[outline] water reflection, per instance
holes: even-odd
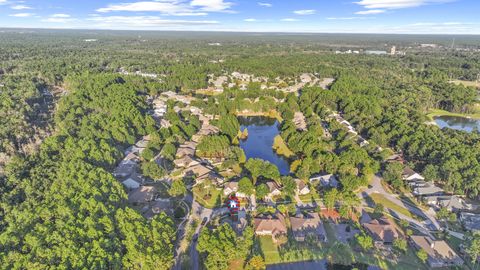
[[[277,120],[273,118],[253,116],[255,117],[239,117],[238,119],[241,125],[241,130],[248,129],[248,139],[240,141],[240,146],[244,151],[247,158],[259,158],[270,162],[278,167],[279,171],[282,175],[287,175],[290,171],[290,166],[287,159],[276,154],[272,148],[275,136],[279,134],[279,124]]]

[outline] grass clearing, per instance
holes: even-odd
[[[448,82],[458,85],[462,85],[466,87],[471,87],[480,88],[480,82],[478,81],[474,81],[456,80],[452,80]]]
[[[222,204],[222,191],[212,186],[208,188],[201,189],[199,186],[195,186],[192,191],[195,198],[198,202],[198,203],[207,208],[213,208]],[[207,194],[211,195],[209,199],[204,198]]]
[[[280,263],[281,261],[280,255],[278,251],[278,249],[271,236],[260,236],[259,238],[262,251],[265,257],[265,263],[267,264],[271,264]]]
[[[283,139],[280,135],[276,135],[278,136],[275,136],[274,141],[272,147],[275,152],[279,155],[285,156],[287,158],[293,157],[295,155],[288,147]]]
[[[476,119],[480,119],[480,113],[471,114],[455,113],[443,110],[437,109],[432,109],[428,111],[427,117],[432,121],[434,121],[434,117],[439,116],[449,116],[462,117]]]
[[[376,203],[374,204],[381,204],[386,208],[388,208],[394,211],[402,214],[406,216],[411,218],[415,218],[413,214],[406,208],[400,206],[387,199],[384,195],[376,193],[371,193],[373,194],[370,194],[371,199]]]

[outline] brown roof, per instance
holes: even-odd
[[[280,188],[278,184],[274,181],[270,181],[266,182],[266,184],[269,189],[270,194],[272,192],[276,189],[279,190]]]
[[[277,215],[270,215],[258,217],[257,216],[254,220],[254,227],[256,232],[269,232],[274,236],[278,235],[279,234],[286,234],[287,230],[284,217],[280,214],[275,214]]]
[[[391,243],[402,235],[393,222],[392,222],[386,217],[384,216],[378,219],[373,219],[368,222],[361,223],[362,225],[370,234],[375,241],[381,241],[387,243]]]
[[[299,216],[300,217],[290,217],[290,221],[292,230],[294,234],[303,234],[311,232],[315,232],[317,234],[325,234],[323,233],[324,231],[323,226],[319,216],[317,213],[307,213],[307,214]]]
[[[332,210],[322,209],[320,213],[324,218],[329,219],[336,222],[337,220],[341,218],[340,214],[335,210]]]
[[[441,240],[434,240],[429,237],[424,236],[412,235],[411,238],[412,242],[419,248],[423,249],[432,259],[445,260],[456,260],[460,259],[461,260],[459,256],[455,253],[445,241]]]
[[[303,181],[299,179],[295,179],[295,181],[297,185],[298,190],[301,190],[305,188],[306,186],[306,185]]]
[[[186,171],[187,173],[191,173],[195,175],[200,178],[204,177],[212,171],[213,170],[201,164],[199,164],[194,166],[193,166],[187,169]]]
[[[417,172],[413,171],[410,167],[405,167],[402,173],[403,176],[411,176]]]
[[[151,186],[142,186],[132,191],[128,194],[128,201],[131,203],[143,203],[147,202],[152,201],[156,192],[156,191],[155,187]]]

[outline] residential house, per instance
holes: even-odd
[[[145,149],[150,141],[151,140],[151,136],[149,135],[145,135],[147,136],[143,136],[141,140],[140,140],[134,145],[140,149]]]
[[[323,187],[330,187],[337,188],[339,184],[339,183],[335,175],[331,174],[327,174],[323,175],[318,175],[312,176],[309,180],[311,183],[317,181],[319,181]]]
[[[114,177],[119,178],[123,178],[127,177],[136,171],[138,165],[137,163],[132,161],[133,160],[125,160],[125,162],[122,161],[115,169],[113,173]]]
[[[410,168],[409,167],[405,167],[402,173],[402,176],[403,180],[408,181],[420,180],[424,180],[425,178],[418,173],[414,171]]]
[[[385,159],[385,162],[390,162],[388,163],[395,162],[399,162],[403,164],[406,161],[402,158],[404,157],[400,154],[394,154],[390,156]]]
[[[195,149],[190,148],[186,147],[181,147],[179,148],[178,148],[175,156],[177,157],[175,158],[181,158],[185,156],[188,156],[193,157],[195,154]]]
[[[375,245],[380,247],[384,245],[391,245],[395,239],[402,238],[403,236],[401,232],[392,221],[385,216],[377,219],[372,219],[365,211],[362,215],[360,222],[363,227],[367,232],[373,239],[375,243]]]
[[[444,190],[438,187],[431,183],[427,183],[427,185],[423,186],[419,186],[414,188],[412,193],[416,196],[427,196],[440,195],[444,194]]]
[[[195,164],[195,165],[187,167],[186,171],[185,169],[185,174],[187,175],[194,176],[199,179],[203,179],[207,177],[212,172],[213,168],[200,164]]]
[[[467,204],[463,199],[458,196],[454,195],[445,195],[441,196],[428,196],[423,199],[426,204],[431,206],[437,209],[444,208],[448,209],[446,210],[457,212],[457,211],[466,210],[472,209],[472,205]]]
[[[195,181],[198,183],[200,183],[208,179],[209,180],[214,184],[217,186],[219,186],[223,183],[225,179],[220,175],[213,171],[210,171],[209,173],[201,177],[196,178]]]
[[[269,190],[269,195],[268,193],[267,197],[271,198],[275,196],[279,196],[281,193],[280,186],[274,181],[269,181],[265,183],[267,186]]]
[[[310,193],[310,189],[309,189],[308,185],[306,185],[303,181],[299,179],[295,179],[296,185],[297,186],[296,189],[297,194],[301,195],[305,195]]]
[[[139,188],[144,182],[144,180],[142,176],[136,172],[133,172],[131,175],[121,180],[122,184],[128,189],[131,190]]]
[[[423,249],[428,255],[427,263],[431,268],[444,267],[450,267],[463,265],[464,262],[461,258],[445,241],[441,240],[434,240],[427,236],[412,235],[410,238],[412,245],[418,250]]]
[[[305,118],[305,117],[302,112],[295,112],[294,115],[293,122],[295,125],[297,130],[303,131],[307,129],[307,124]]]
[[[460,216],[460,220],[465,229],[472,232],[480,232],[480,214],[476,214],[468,212],[463,212],[458,216]]]
[[[312,76],[311,78],[310,74],[304,73],[300,75],[300,81],[303,83],[310,83],[312,80]]]
[[[193,158],[190,156],[184,156],[180,158],[174,160],[174,163],[176,167],[186,168],[194,166],[200,164],[200,162],[194,158]]]
[[[254,229],[256,235],[271,235],[274,242],[280,236],[287,234],[287,229],[284,216],[279,213],[272,215],[267,215],[259,216],[254,218]]]
[[[327,240],[325,229],[321,220],[318,213],[308,213],[302,214],[300,213],[294,217],[290,217],[290,221],[293,234],[294,238],[298,241],[304,242],[308,238],[313,239],[319,241],[326,242]]]
[[[232,182],[227,182],[224,186],[224,191],[223,189],[224,196],[228,196],[233,193],[235,193],[237,197],[242,198],[248,197],[247,196],[247,195],[238,191],[238,181],[230,181]]]
[[[146,203],[151,201],[153,200],[156,193],[156,191],[155,187],[151,186],[142,186],[140,187],[135,189],[131,191],[128,195],[128,202],[134,204]]]
[[[172,204],[171,200],[167,199],[157,199],[152,203],[150,208],[143,215],[145,218],[150,219],[159,214],[163,212],[170,216],[173,216],[174,212],[174,207]]]
[[[357,144],[358,143],[360,147],[364,147],[370,144],[369,143],[366,139],[363,138],[363,137],[359,136],[357,140]]]
[[[163,128],[168,128],[172,126],[170,122],[169,121],[165,119],[161,119],[160,122],[160,127]]]

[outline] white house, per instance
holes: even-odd
[[[416,172],[411,169],[412,168],[406,167],[405,167],[402,173],[402,176],[403,180],[408,181],[420,180],[424,180],[425,178]]]
[[[309,189],[308,185],[306,185],[303,181],[299,179],[295,179],[296,184],[297,186],[296,190],[297,194],[301,195],[305,195],[310,193],[310,189]]]
[[[309,180],[311,183],[317,181],[318,181],[325,187],[334,187],[334,188],[338,187],[338,181],[334,174],[327,174],[325,175],[320,175],[312,176]]]

